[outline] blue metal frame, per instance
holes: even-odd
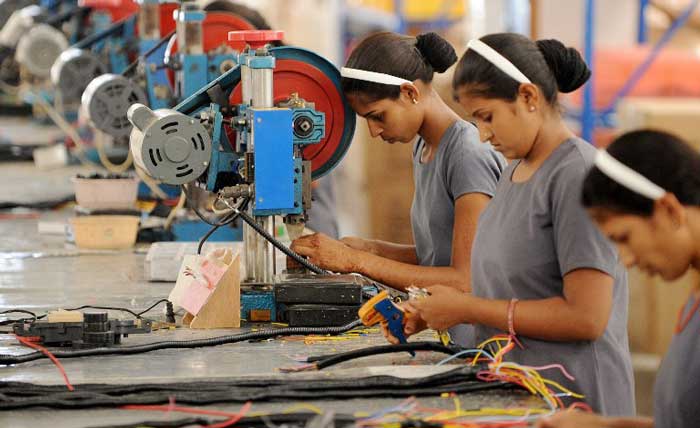
[[[654,61],[672,38],[687,22],[695,8],[700,4],[700,0],[694,0],[665,32],[646,58],[634,71],[625,84],[615,95],[609,105],[600,111],[595,111],[593,95],[594,85],[593,79],[594,71],[591,79],[584,89],[584,96],[581,117],[581,135],[587,141],[591,141],[597,124],[614,127],[614,115],[617,105],[621,99],[627,96],[652,65]],[[584,28],[585,46],[585,59],[592,71],[594,70],[594,45],[593,41],[594,29],[594,0],[586,0],[586,16]],[[644,9],[648,6],[648,0],[640,0],[639,30],[638,39],[646,37],[646,26],[643,20]]]
[[[648,29],[646,24],[645,13],[649,4],[649,0],[640,0],[639,3],[638,28],[637,41],[640,44],[646,43],[648,40]]]
[[[585,7],[585,21],[584,48],[585,60],[591,71],[591,77],[584,88],[583,101],[582,124],[582,137],[585,141],[592,142],[593,133],[595,128],[594,95],[595,66],[594,62],[594,24],[595,0],[586,0]]]

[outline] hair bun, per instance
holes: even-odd
[[[442,37],[436,33],[431,32],[429,33],[421,34],[416,37],[416,47],[428,63],[432,66],[433,70],[439,73],[444,72],[457,62],[458,58],[454,49],[450,43]]]
[[[578,51],[573,48],[568,48],[559,41],[553,39],[537,40],[537,45],[545,60],[555,77],[559,91],[563,93],[567,93],[572,92],[584,85],[591,75],[590,70]]]

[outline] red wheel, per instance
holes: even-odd
[[[138,4],[131,0],[81,0],[79,3],[80,6],[89,7],[96,10],[105,11],[110,13],[113,22],[119,21],[138,12],[139,8]]]
[[[176,29],[176,25],[175,21],[173,17],[174,11],[180,7],[179,3],[159,3],[160,17],[160,31],[161,37],[164,37]]]
[[[250,30],[254,29],[253,25],[241,17],[227,12],[207,12],[207,13],[202,25],[203,31],[203,44],[204,52],[210,52],[221,46],[233,46],[234,49],[242,50],[245,46],[245,42],[240,42],[240,46],[232,45],[228,41],[228,33],[231,31],[246,30]],[[166,50],[165,56],[170,57],[174,55],[178,52],[178,48],[177,39],[170,45],[170,49]],[[173,70],[167,70],[171,85],[174,89],[175,76]]]
[[[339,150],[345,151],[340,146],[346,144],[344,140],[345,116],[345,107],[341,96],[331,78],[309,63],[292,59],[281,59],[277,58],[274,72],[274,98],[275,104],[285,101],[295,92],[306,101],[315,103],[315,110],[325,113],[325,135],[321,142],[307,146],[303,151],[303,159],[312,161],[312,176],[323,175],[337,160]],[[242,90],[240,82],[232,91],[230,100],[231,104],[240,104],[242,99],[241,90]]]

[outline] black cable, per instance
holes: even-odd
[[[167,307],[166,316],[169,322],[175,323],[172,303],[167,299],[161,299],[142,311],[137,313],[127,308],[100,306],[85,305],[75,308],[65,309],[71,311],[86,309],[93,309],[108,310],[126,312],[132,315],[138,319],[141,319],[143,315],[150,311],[160,304],[165,302]],[[21,309],[1,311],[0,315],[10,313],[24,313],[32,316],[31,321],[41,320],[47,317],[47,314],[37,315],[30,311]],[[11,319],[0,321],[0,326],[8,325],[18,322],[25,322],[30,320],[28,317],[23,319]]]
[[[94,428],[179,428],[195,426],[204,427],[223,422],[230,419],[212,420],[201,418],[191,417],[193,418],[186,418],[174,420],[156,421],[145,421],[141,422],[115,425],[112,424],[108,425],[101,425],[98,427],[91,427]]]
[[[37,315],[33,312],[27,310],[17,309],[10,309],[12,310],[7,310],[0,312],[0,314],[17,313],[22,313],[30,315],[35,319],[37,318]]]
[[[217,224],[213,225],[207,233],[200,239],[197,250],[197,255],[201,255],[203,247],[207,240],[221,227],[229,224],[233,222],[237,217],[237,215],[232,215],[224,219],[221,224]]]
[[[31,311],[19,309],[15,309],[11,310],[7,310],[0,312],[0,314],[18,313],[22,313],[27,314],[32,316],[31,322],[35,322],[37,319],[37,315]],[[17,322],[26,322],[31,320],[28,318],[21,319],[11,319],[0,321],[0,326],[2,326],[16,323]]]
[[[171,302],[167,299],[161,299],[159,300],[146,309],[142,311],[137,313],[136,316],[139,318],[144,314],[150,311],[160,304],[166,302],[164,303],[169,303]]]
[[[329,274],[331,273],[312,263],[280,242],[272,236],[251,217],[248,214],[238,208],[236,211],[245,222],[254,229],[257,233],[261,235],[269,242],[283,253],[311,271],[312,272],[318,274]]]
[[[17,382],[0,382],[0,411],[41,407],[63,409],[113,408],[128,405],[162,404],[174,401],[178,403],[197,406],[220,403],[271,402],[281,402],[315,400],[341,400],[367,398],[404,398],[412,396],[438,396],[445,393],[461,394],[496,389],[513,389],[514,385],[501,382],[485,382],[478,379],[479,372],[483,371],[484,366],[471,366],[461,365],[450,370],[422,377],[412,378],[403,378],[386,375],[378,375],[354,378],[322,378],[314,380],[290,377],[260,379],[252,378],[238,378],[214,381],[194,381],[170,383],[130,384],[84,384],[74,385],[75,391],[66,391],[65,385],[45,385]]]
[[[430,351],[449,355],[453,355],[464,350],[466,348],[445,346],[438,342],[410,342],[410,343],[394,345],[383,345],[365,348],[332,355],[311,357],[306,360],[309,362],[313,362],[319,370],[335,365],[352,360],[370,356],[396,353],[422,351]]]
[[[176,31],[174,30],[165,36],[158,41],[158,43],[138,57],[135,61],[128,65],[126,69],[121,73],[122,76],[126,76],[129,74],[138,66],[139,62],[146,59],[166,43],[175,35]]]
[[[192,209],[199,218],[205,223],[211,226],[217,226],[215,225],[224,226],[226,223],[227,216],[224,217],[222,221],[218,222],[213,222],[206,218],[197,208],[195,202],[194,204],[190,197],[189,191],[185,185],[180,185],[181,189],[185,194],[187,201],[188,207]]]
[[[89,309],[108,310],[126,312],[132,315],[138,319],[141,318],[137,313],[129,309],[125,308],[114,307],[100,306],[84,305],[79,307],[67,309],[64,310],[71,311],[75,311],[83,309]]]
[[[276,329],[262,330],[234,335],[230,335],[204,339],[177,341],[164,341],[147,344],[124,347],[98,348],[75,350],[58,350],[52,353],[58,358],[76,358],[90,356],[113,355],[128,355],[144,353],[165,349],[182,349],[215,346],[251,340],[269,339],[281,336],[327,334],[331,335],[344,333],[362,325],[360,319],[346,325],[338,327],[292,327]],[[14,355],[0,354],[0,365],[18,364],[48,358],[43,353],[39,351],[21,355]]]
[[[275,414],[245,417],[234,425],[249,428],[269,428],[270,426],[305,427],[310,420],[318,416],[316,413],[291,413],[287,414]],[[94,427],[91,428],[138,428],[143,427],[162,428],[166,427],[171,428],[175,428],[186,427],[192,425],[201,425],[206,426],[224,422],[230,419],[210,420],[203,418],[192,417],[176,420],[133,423],[124,425],[113,425]],[[334,426],[344,427],[355,423],[356,419],[353,415],[335,414],[332,420],[337,424]]]
[[[234,222],[239,216],[239,211],[232,214],[226,217],[218,224],[213,225],[211,229],[200,239],[197,250],[197,254],[201,255],[203,247],[205,243],[220,227],[228,225]],[[249,201],[249,198],[245,198],[241,204],[241,209],[245,210]]]

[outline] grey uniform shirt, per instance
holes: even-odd
[[[696,299],[690,299],[683,311],[682,319],[689,315],[691,316],[690,320],[683,330],[675,335],[658,373],[654,390],[654,410],[655,428],[696,428],[700,426],[700,312],[696,310],[690,315],[690,311],[695,303]]]
[[[608,415],[635,415],[633,376],[627,336],[628,287],[626,270],[620,264],[614,247],[595,226],[580,203],[581,187],[586,173],[593,163],[596,149],[582,140],[570,139],[560,145],[540,167],[527,182],[513,183],[510,177],[520,161],[513,161],[504,172],[495,196],[481,215],[472,253],[472,291],[475,296],[491,299],[537,300],[563,296],[563,276],[576,269],[587,268],[599,270],[614,278],[613,304],[609,321],[604,334],[596,341],[550,342],[518,335],[525,349],[515,348],[506,356],[507,360],[533,366],[561,363],[577,379],[572,383],[556,370],[548,370],[544,375],[585,396],[585,400],[595,411]],[[505,332],[478,324],[475,328],[478,342]],[[517,321],[514,328],[518,331]]]
[[[318,180],[318,186],[312,190],[312,206],[308,213],[309,217],[306,226],[313,231],[322,233],[336,239],[339,237],[336,207],[335,188],[335,183],[332,173]]]
[[[420,163],[425,141],[420,139],[415,143],[413,160],[415,192],[411,212],[411,222],[418,261],[421,266],[451,266],[453,232],[455,211],[455,202],[459,197],[469,193],[481,193],[492,197],[505,165],[505,159],[488,144],[480,142],[478,130],[469,122],[458,120],[446,130],[440,141],[434,158],[429,163]],[[450,330],[454,342],[467,346],[473,346],[473,329],[469,326],[459,326]]]

